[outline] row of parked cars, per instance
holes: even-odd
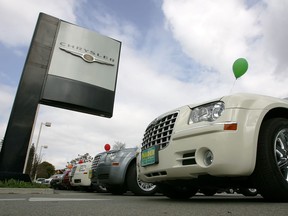
[[[92,162],[79,163],[72,168],[65,171],[61,174],[56,174],[47,179],[40,179],[39,183],[48,184],[54,189],[79,190],[113,193],[115,195],[121,195],[129,191],[138,196],[153,195],[161,192],[157,186],[151,183],[143,182],[138,178],[136,168],[136,162],[137,148],[126,148],[124,149],[107,151],[97,154]],[[253,196],[257,195],[257,190],[248,189],[244,191],[228,189],[221,191],[213,190],[213,194],[211,190],[199,190],[199,193],[209,196],[219,193],[225,192],[228,193],[241,193],[247,196]]]
[[[97,154],[92,162],[79,163],[71,169],[67,169],[61,174],[56,174],[47,179],[40,178],[36,180],[36,182],[49,185],[55,189],[61,189],[74,190],[79,189],[87,191],[108,192],[119,195],[123,194],[128,191],[130,191],[136,195],[154,195],[157,191],[157,186],[150,183],[143,182],[137,177],[136,166],[136,158],[137,148],[126,148],[124,149],[107,151]]]
[[[139,154],[136,148],[106,151],[95,156],[94,161],[89,164],[80,164],[74,167],[68,175],[70,187],[86,187],[91,190],[106,191],[116,194],[122,194],[129,190],[137,195],[151,195],[159,191],[166,196],[172,199],[188,199],[199,192],[210,196],[220,192],[235,191],[247,196],[253,196],[259,194],[268,201],[279,201],[288,202],[288,98],[283,99],[244,93],[238,93],[233,95],[228,95],[201,103],[185,105],[162,114],[156,118],[147,126]]]

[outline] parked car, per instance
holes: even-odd
[[[90,175],[92,162],[85,162],[87,163],[83,163],[75,165],[72,169],[70,175],[70,182],[71,188],[78,189],[82,189],[88,191],[92,191]]]
[[[178,108],[159,116],[148,125],[144,134],[141,151],[137,160],[137,166],[140,179],[144,181],[153,183],[158,185],[163,193],[172,199],[187,199],[196,194],[199,190],[205,190],[219,188],[237,188],[242,189],[253,188],[268,201],[288,201],[288,100],[266,96],[242,93],[238,93],[202,103],[189,105]]]
[[[50,183],[53,178],[53,176],[48,177],[50,178],[44,180],[43,183],[43,184],[51,186],[50,185]]]
[[[103,152],[95,156],[92,165],[92,174],[91,181],[94,188],[96,188],[100,186],[104,186],[107,190],[113,194],[121,195],[127,191],[130,191],[136,195],[151,195],[155,194],[157,190],[157,186],[150,183],[143,182],[138,178],[136,170],[136,158],[137,148],[126,148],[124,149],[116,150],[112,150],[105,152]]]
[[[66,169],[63,173],[63,176],[61,180],[61,185],[63,189],[65,189],[70,190],[71,188],[70,179],[70,175],[71,171],[69,168],[67,171]]]
[[[44,183],[45,179],[46,178],[37,178],[35,181],[35,183],[42,184]]]
[[[61,183],[62,183],[62,179],[64,175],[65,174],[56,174],[50,177],[51,178],[50,183],[50,187],[54,188],[55,189],[64,189]]]

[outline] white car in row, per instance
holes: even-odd
[[[86,163],[81,163],[74,166],[69,174],[70,176],[69,178],[71,187],[74,188],[80,188],[85,190],[90,191],[92,190],[91,183],[91,168],[92,162],[84,162]]]
[[[271,201],[288,201],[288,100],[260,95],[238,93],[202,103],[184,106],[161,115],[149,124],[145,132],[140,153],[137,158],[137,167],[139,178],[143,181],[157,184],[162,192],[167,196],[173,199],[189,198],[199,191],[216,191],[220,188],[256,188],[265,199]]]

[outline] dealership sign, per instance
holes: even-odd
[[[0,180],[9,176],[14,176],[23,171],[35,119],[39,104],[43,104],[66,109],[110,118],[113,114],[113,110],[117,79],[121,46],[121,42],[111,38],[40,12],[22,74],[14,102],[0,154]]]
[[[45,83],[42,96],[40,102],[45,104],[103,116],[108,117],[112,117],[118,68],[121,43],[118,41],[72,24],[68,23],[64,21],[60,21],[56,39]]]

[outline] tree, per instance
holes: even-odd
[[[50,163],[46,161],[42,162],[42,163],[38,165],[37,170],[37,178],[48,178],[52,175],[55,174],[55,167]]]
[[[74,166],[75,165],[82,162],[83,163],[87,162],[91,162],[93,161],[93,157],[88,154],[90,153],[87,153],[83,155],[78,154],[78,157],[74,159],[69,162],[67,162],[68,166],[70,164]]]
[[[114,150],[118,150],[125,149],[126,145],[124,142],[116,141],[115,142],[115,143],[112,148]]]
[[[32,180],[34,180],[34,178],[40,177],[44,178],[47,177],[47,178],[54,174],[55,172],[55,167],[51,164],[47,162],[43,163],[41,163],[41,159],[39,154],[35,153],[35,147],[33,143],[30,148],[28,159],[25,172],[26,174],[30,174],[31,181]],[[50,164],[49,166],[46,164]],[[39,173],[40,170],[40,175]],[[44,169],[43,167],[44,165]],[[44,177],[43,176],[44,174]]]
[[[31,156],[32,156],[31,168],[30,173],[30,177],[33,181],[34,178],[35,176],[36,178],[38,166],[41,162],[40,155],[38,155],[35,151],[34,145],[32,144],[30,152],[32,150]],[[30,157],[30,154],[29,155]]]

